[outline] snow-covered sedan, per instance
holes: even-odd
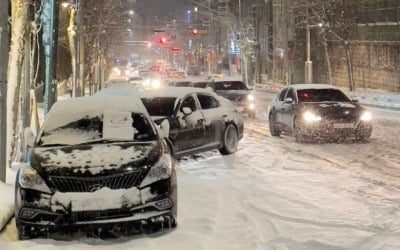
[[[162,228],[176,227],[177,205],[177,187],[175,165],[160,129],[153,123],[140,99],[132,97],[102,97],[93,97],[77,98],[56,103],[49,113],[45,122],[32,147],[28,162],[20,167],[17,177],[15,194],[16,204],[15,212],[17,229],[21,239],[44,236],[54,232],[66,232],[109,233],[113,234],[128,233],[152,232]]]
[[[356,100],[352,100],[340,90],[331,85],[317,84],[296,84],[287,87],[280,91],[275,99],[272,100],[269,107],[269,120],[270,132],[272,136],[278,136],[283,132],[291,133],[295,135],[296,141],[300,142],[311,139],[337,140],[352,137],[359,141],[366,141],[370,138],[372,131],[372,114],[358,103]]]

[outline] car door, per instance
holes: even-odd
[[[292,123],[293,119],[294,109],[296,102],[295,90],[293,88],[289,88],[287,92],[283,102],[281,106],[281,116],[283,125],[286,129],[290,131],[292,128]],[[288,103],[289,102],[285,102],[289,99],[292,99],[292,102]]]
[[[226,116],[217,98],[211,95],[204,93],[197,93],[197,98],[202,111],[204,117],[205,129],[205,135],[202,142],[203,146],[208,146],[219,145],[221,141],[222,133],[222,129],[224,125],[224,116]]]
[[[275,106],[272,108],[275,108],[275,123],[279,125],[279,126],[283,126],[283,111],[284,107],[283,106],[285,97],[287,92],[289,88],[284,88],[280,93],[278,97],[275,102]]]
[[[187,151],[199,147],[202,143],[203,138],[205,134],[205,129],[204,118],[202,112],[197,103],[195,98],[192,94],[183,98],[177,109],[175,119],[178,124],[178,128],[173,138],[174,150],[177,153]],[[184,108],[190,108],[191,113],[187,114],[184,113]]]

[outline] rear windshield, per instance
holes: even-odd
[[[198,88],[206,88],[208,83],[206,82],[196,82],[198,83],[194,83],[193,86],[193,87]]]
[[[221,82],[215,82],[215,89],[216,91],[221,90],[247,90],[247,89],[246,85],[243,82],[239,81],[225,81]]]
[[[175,87],[190,87],[191,83],[192,82],[176,82],[175,85]]]
[[[141,77],[132,77],[134,78],[129,78],[129,81],[139,81],[144,79]]]
[[[169,116],[173,115],[174,110],[175,106],[176,98],[164,97],[160,97],[162,98],[154,98],[150,99],[144,98],[142,99],[143,103],[150,115],[151,116]]]
[[[298,98],[299,102],[350,102],[350,100],[342,91],[335,89],[306,89],[304,90],[299,90],[298,93]]]

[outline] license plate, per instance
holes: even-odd
[[[85,199],[83,200],[72,200],[71,203],[71,209],[73,212],[80,211],[88,211],[97,210],[104,205],[104,200],[98,199]]]
[[[336,123],[335,125],[334,123],[334,128],[339,129],[354,128],[354,124],[352,123]]]

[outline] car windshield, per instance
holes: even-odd
[[[157,97],[152,99],[144,98],[142,100],[144,105],[151,116],[169,116],[173,115],[174,110],[175,106],[176,98],[172,97]]]
[[[350,100],[342,91],[335,89],[306,89],[304,90],[299,90],[298,92],[298,96],[299,102],[350,102]]]
[[[66,125],[48,130],[45,127],[38,143],[39,146],[63,145],[76,145],[105,140],[110,141],[139,141],[143,142],[156,140],[157,136],[151,123],[144,115],[127,112],[123,112],[131,117],[124,117],[113,114],[110,118],[106,116],[90,118],[86,117],[75,121],[73,121]]]
[[[232,90],[247,90],[247,88],[245,84],[243,82],[239,81],[224,81],[222,82],[216,82],[215,85],[215,89],[216,91],[221,90],[225,91]]]

